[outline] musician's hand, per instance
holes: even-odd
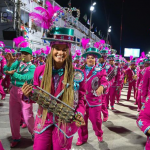
[[[76,114],[75,117],[75,123],[77,127],[84,126],[85,124],[84,118],[79,114]]]
[[[103,93],[104,87],[102,86],[100,86],[96,91],[97,96],[101,96]]]
[[[150,128],[147,132],[148,135],[150,135]]]
[[[9,66],[9,68],[16,59],[16,57],[13,57],[11,53],[7,53],[6,58],[8,62],[7,66]]]
[[[29,97],[32,91],[32,85],[27,84],[27,82],[25,82],[21,89],[23,93],[26,97]]]
[[[6,71],[4,72],[8,75],[13,75],[14,73],[15,71],[16,73],[16,70],[12,70],[10,71]]]

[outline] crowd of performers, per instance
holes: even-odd
[[[12,148],[17,146],[21,139],[20,130],[20,124],[23,128],[27,127],[32,137],[34,150],[69,150],[71,149],[73,137],[76,132],[78,132],[78,137],[76,145],[79,146],[87,142],[88,138],[88,120],[90,120],[94,131],[98,141],[103,142],[103,134],[102,123],[107,121],[109,117],[108,111],[109,107],[112,111],[115,109],[115,102],[119,103],[124,82],[128,82],[129,86],[126,100],[129,101],[131,96],[131,90],[134,89],[135,105],[139,105],[137,111],[140,112],[138,117],[137,124],[142,131],[148,136],[145,148],[146,150],[150,150],[150,108],[150,96],[150,66],[149,68],[150,60],[142,53],[141,58],[135,59],[131,57],[129,62],[121,56],[117,55],[115,50],[111,49],[103,40],[93,43],[88,39],[83,38],[81,43],[84,50],[83,54],[79,49],[72,57],[72,44],[80,44],[74,40],[74,29],[65,27],[53,27],[53,19],[48,19],[45,17],[53,17],[58,10],[55,5],[54,9],[49,2],[46,2],[48,9],[38,7],[38,10],[42,9],[40,19],[36,19],[34,23],[38,20],[38,25],[46,29],[50,29],[45,40],[50,41],[50,46],[43,49],[32,52],[28,42],[22,37],[15,38],[14,43],[19,51],[7,49],[2,41],[0,44],[1,49],[0,56],[0,88],[1,100],[4,100],[6,95],[5,92],[10,94],[9,101],[9,116],[12,139],[10,146]],[[34,119],[33,108],[34,103],[38,104],[37,116]],[[34,19],[40,15],[33,12],[30,16]]]
[[[51,42],[50,47],[33,52],[29,47],[23,46],[19,52],[8,49],[4,49],[4,43],[0,42],[1,49],[0,56],[1,71],[0,88],[1,100],[5,99],[6,93],[10,93],[9,104],[9,115],[12,138],[11,147],[17,146],[21,139],[20,130],[20,124],[23,128],[27,127],[30,133],[34,142],[33,150],[47,150],[52,149],[56,150],[61,149],[71,149],[73,135],[78,131],[78,139],[76,145],[79,146],[87,142],[88,138],[88,119],[91,121],[94,132],[99,142],[103,141],[103,137],[102,122],[106,122],[109,115],[108,113],[109,105],[112,111],[115,109],[115,102],[119,104],[122,89],[125,82],[128,82],[128,86],[127,101],[131,100],[130,99],[132,87],[134,90],[135,105],[139,105],[137,111],[140,112],[137,123],[141,130],[149,137],[146,146],[146,150],[149,149],[149,143],[150,125],[149,121],[150,117],[149,108],[150,103],[149,100],[149,94],[150,66],[149,68],[150,60],[142,53],[141,57],[137,59],[130,58],[130,62],[127,62],[126,59],[121,56],[117,55],[115,49],[109,49],[107,44],[102,39],[100,42],[96,42],[92,48],[89,44],[90,39],[82,39],[82,44],[84,51],[83,55],[80,50],[76,50],[75,54],[71,57],[71,43],[67,41],[55,41]],[[55,114],[48,111],[43,105],[44,102],[41,103],[37,102],[39,105],[36,118],[34,120],[33,109],[33,104],[36,102],[31,99],[31,97],[33,90],[33,85],[38,86],[75,109],[75,118],[70,124],[59,120],[59,116],[55,116]],[[21,36],[15,39],[20,40]]]

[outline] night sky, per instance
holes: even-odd
[[[121,19],[122,13],[123,15],[122,27],[122,33],[121,52],[122,56],[124,53],[124,48],[139,48],[146,53],[150,50],[150,0],[124,0],[124,4],[122,0],[95,0],[96,4],[97,3],[95,8],[96,10],[97,11],[93,13],[93,16],[92,23],[94,23],[94,27],[93,32],[96,26],[99,32],[99,30],[101,30],[102,36],[106,38],[108,26],[108,22],[110,27],[111,25],[112,27],[112,32],[110,33],[109,40],[111,44],[114,49],[118,49],[117,50],[119,54],[120,48],[120,35]],[[87,13],[89,19],[90,17],[90,11],[89,9],[91,5],[91,0],[72,0],[72,7],[76,7],[80,9],[81,13],[80,19],[79,19],[83,24],[89,28],[89,25],[83,20],[83,16]],[[68,1],[70,0],[56,0],[60,5],[64,7],[68,6]],[[123,3],[123,8],[122,10],[122,5]]]

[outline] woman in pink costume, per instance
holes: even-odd
[[[137,124],[139,128],[140,128],[142,132],[147,135],[147,141],[145,146],[145,150],[150,150],[150,67],[148,67],[148,69],[147,67],[144,75],[143,78],[143,84],[141,90],[141,94],[143,97],[143,102],[144,102],[141,108],[141,110],[139,114],[139,116],[137,120]]]
[[[48,110],[40,106],[39,107],[35,122],[35,129],[34,127],[35,134],[33,150],[67,150],[71,149],[72,142],[73,136],[77,131],[80,126],[85,124],[83,117],[85,112],[85,97],[84,99],[85,91],[85,76],[83,71],[79,69],[73,67],[72,63],[71,48],[71,43],[75,43],[72,39],[68,40],[64,39],[59,39],[58,33],[64,36],[69,37],[73,36],[74,32],[73,29],[58,27],[54,27],[50,32],[57,37],[57,39],[51,38],[46,38],[51,41],[51,52],[48,56],[46,61],[46,65],[43,65],[36,68],[34,76],[34,85],[42,88],[49,93],[58,98],[62,101],[76,110],[75,122],[70,123],[66,123],[61,120],[57,120],[60,119],[52,113],[47,111]],[[22,90],[24,93],[24,95],[28,97],[32,90],[32,86],[25,84]]]
[[[101,96],[103,93],[107,88],[108,82],[106,78],[107,77],[106,70],[104,69],[101,68],[103,67],[96,66],[96,59],[101,57],[100,52],[99,54],[99,49],[92,47],[88,47],[85,52],[82,56],[85,58],[86,58],[86,63],[83,67],[82,69],[86,72],[86,103],[87,101],[86,108],[86,113],[84,117],[85,122],[85,126],[80,127],[79,131],[78,132],[79,137],[77,142],[76,145],[79,146],[87,142],[88,138],[88,119],[91,121],[95,134],[97,137],[99,142],[103,141],[102,118],[101,120],[101,109],[102,101]]]

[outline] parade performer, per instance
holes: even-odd
[[[74,29],[67,28],[63,27],[53,27],[54,22],[56,14],[60,12],[60,8],[57,6],[53,7],[49,1],[46,1],[47,9],[37,7],[34,9],[38,9],[39,12],[42,12],[39,18],[39,13],[32,12],[30,15],[31,19],[34,19],[35,24],[39,25],[45,29],[49,30],[47,33],[47,38],[44,38],[50,41],[51,53],[47,56],[46,64],[36,68],[34,76],[34,85],[39,86],[45,91],[53,96],[58,98],[67,105],[73,109],[75,109],[75,114],[74,121],[70,123],[66,123],[61,119],[60,119],[51,112],[39,105],[38,113],[36,117],[35,124],[35,134],[33,150],[47,150],[51,149],[56,150],[67,150],[71,149],[72,142],[73,136],[77,131],[78,127],[85,124],[83,117],[85,112],[85,75],[83,71],[79,69],[73,67],[72,63],[71,48],[71,43],[75,44],[74,37]],[[32,91],[32,86],[24,84],[22,90],[27,97]]]
[[[143,78],[143,83],[141,91],[141,95],[143,96],[143,100],[144,102],[141,108],[141,112],[140,110],[139,116],[137,120],[137,124],[138,126],[145,135],[147,135],[147,141],[145,146],[145,150],[150,150],[150,137],[149,139],[150,135],[150,108],[149,110],[150,106],[150,67],[148,67],[148,69],[147,67],[144,75]]]
[[[145,72],[146,68],[144,68],[144,64],[143,60],[139,60],[138,67],[139,65],[139,68],[137,72],[137,76],[136,89],[136,100],[137,102],[136,103],[138,104],[138,108],[137,111],[139,112],[141,109],[142,104],[141,101],[141,90],[143,82],[143,76]]]
[[[84,117],[85,123],[85,125],[81,127],[80,128],[78,132],[79,137],[77,142],[76,145],[79,146],[87,142],[88,138],[88,119],[91,121],[95,134],[97,137],[99,142],[103,141],[102,118],[101,120],[101,109],[102,101],[101,96],[103,93],[107,88],[108,83],[106,77],[107,77],[106,70],[104,69],[101,68],[103,67],[96,66],[96,59],[101,57],[100,52],[99,54],[99,49],[92,47],[87,48],[86,43],[85,46],[82,40],[82,44],[85,49],[86,47],[86,50],[82,56],[85,58],[86,58],[86,65],[82,66],[85,68],[81,68],[86,72],[86,100],[87,104],[86,105],[86,113]]]
[[[106,62],[108,54],[109,54],[109,49],[106,47],[102,47],[102,49],[100,51],[101,56],[102,56],[99,60],[99,66],[106,70],[107,76],[107,78],[110,74],[110,73],[113,69],[113,67],[111,65]],[[102,110],[103,118],[103,122],[106,122],[108,119],[108,115],[107,102],[106,97],[109,91],[110,86],[113,84],[113,80],[114,82],[112,75],[110,77],[112,78],[110,81],[109,79],[108,86],[108,87],[106,91],[102,96]],[[101,41],[100,41],[100,43],[103,43]],[[99,44],[101,45],[103,44],[101,44]]]
[[[52,148],[54,150],[67,150],[71,149],[72,142],[73,136],[77,131],[78,127],[85,124],[83,117],[85,112],[85,76],[83,71],[79,69],[73,67],[72,63],[71,48],[71,43],[77,43],[71,38],[67,37],[74,37],[74,30],[69,28],[59,27],[55,27],[51,29],[50,34],[58,38],[47,38],[47,40],[50,40],[51,51],[47,58],[46,64],[36,68],[34,75],[34,85],[42,88],[56,97],[60,99],[67,104],[72,107],[76,110],[75,122],[69,123],[67,124],[61,120],[57,120],[60,118],[54,116],[53,113],[47,111],[45,108],[39,107],[35,122],[35,129],[34,127],[35,133],[34,143],[33,150],[48,150]],[[22,89],[26,97],[32,90],[32,86],[26,85],[26,83]],[[62,40],[58,37],[63,34],[64,38]],[[30,90],[26,92],[26,88]]]
[[[2,82],[5,78],[6,77],[3,71],[3,68],[6,64],[6,59],[5,59],[3,55],[2,57],[2,52],[0,52],[0,88],[1,100],[4,100],[6,95],[3,88],[2,83]]]
[[[75,67],[80,68],[81,66],[81,54],[82,56],[81,50],[76,50],[75,53],[75,55],[73,63]]]
[[[125,75],[126,73],[126,77],[129,84],[127,97],[127,101],[131,100],[130,99],[132,87],[133,87],[134,93],[134,98],[137,98],[135,97],[136,89],[135,91],[136,79],[136,60],[133,59],[133,56],[130,56],[130,61],[131,59],[130,63],[130,67],[127,69]]]
[[[123,77],[124,79],[123,72],[123,68],[121,66],[122,56],[120,55],[121,56],[117,56],[115,59],[115,65],[118,69],[119,71],[117,72],[120,72],[120,76],[119,81],[120,79],[119,84],[116,90],[117,92],[116,93],[116,97],[117,103],[119,103],[121,95],[121,91],[123,87],[122,88]]]
[[[35,69],[35,67],[31,62],[32,50],[28,47],[21,49],[21,53],[23,60],[24,61],[20,61],[16,60],[14,63],[14,58],[11,53],[8,53],[7,56],[7,65],[5,65],[3,70],[4,70],[5,73],[11,76],[12,87],[10,91],[9,108],[10,127],[11,127],[12,138],[13,140],[11,144],[11,147],[15,147],[19,142],[21,138],[20,131],[21,112],[23,113],[23,117],[26,124],[31,135],[33,135],[34,121],[33,113],[32,108],[33,110],[32,104],[22,101],[22,93],[21,88],[25,82],[29,82],[30,83],[32,81]]]
[[[150,67],[149,68],[150,63],[150,59],[148,58],[147,58],[143,60],[145,69],[143,69],[142,73],[143,77],[141,81],[141,105],[143,105],[144,104],[146,99],[149,99],[149,91],[148,87],[149,85],[149,81],[147,81],[149,76],[148,73],[148,71]]]
[[[10,77],[11,76],[7,75],[6,76],[2,82],[2,84],[4,88],[5,90],[6,88],[7,93],[9,93],[10,83]],[[10,49],[6,49],[3,51],[3,55],[7,62],[7,53],[11,53],[11,50]],[[15,61],[15,60],[14,59],[14,61]]]
[[[114,54],[110,54],[108,57],[109,63],[115,70],[115,74],[114,81],[111,87],[110,88],[109,93],[108,93],[106,98],[107,100],[107,106],[109,109],[109,99],[110,101],[111,109],[114,110],[115,99],[118,91],[121,87],[120,88],[121,81],[120,83],[121,79],[120,81],[121,77],[121,75],[120,68],[114,65],[115,54],[114,56]]]
[[[45,58],[46,56],[43,48],[42,47],[40,54],[38,56],[39,60],[38,58],[38,66],[44,65],[45,63]]]

